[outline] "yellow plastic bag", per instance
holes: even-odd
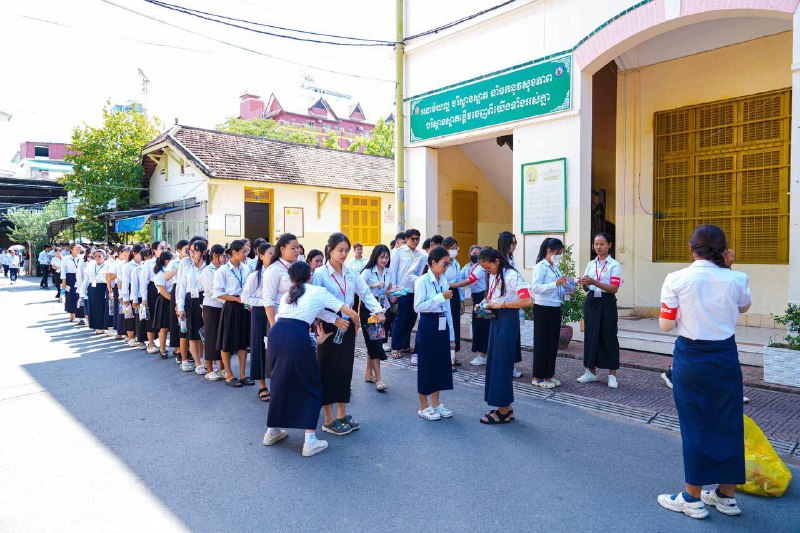
[[[754,421],[745,414],[744,423],[746,483],[737,486],[737,490],[761,496],[774,497],[781,497],[787,489],[792,477],[791,472],[777,454],[765,435]]]

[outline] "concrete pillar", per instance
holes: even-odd
[[[800,303],[800,143],[797,138],[800,134],[800,13],[795,12],[793,19],[793,47],[792,80],[791,131],[792,138],[790,160],[790,196],[789,245],[789,260],[788,291],[787,298],[789,302]]]
[[[406,229],[414,228],[419,230],[424,238],[438,233],[438,151],[435,149],[423,147],[405,149],[406,160],[405,164],[406,182],[405,199]]]

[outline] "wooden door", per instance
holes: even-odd
[[[469,249],[472,245],[477,244],[477,222],[478,218],[477,205],[477,192],[471,191],[465,191],[453,190],[452,207],[453,235],[458,242],[459,248],[458,261],[463,266],[469,262]]]

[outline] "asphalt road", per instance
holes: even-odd
[[[352,411],[363,429],[345,437],[326,436],[331,448],[313,458],[301,458],[302,431],[290,430],[290,438],[269,449],[261,444],[268,407],[255,399],[256,388],[233,389],[178,370],[177,365],[69,325],[49,293],[26,281],[11,288],[0,278],[0,336],[5,371],[0,374],[0,531],[141,531],[145,528],[160,531],[510,531],[745,531],[800,532],[800,480],[780,500],[738,495],[744,515],[733,519],[714,511],[701,522],[660,508],[655,496],[682,488],[680,436],[669,431],[552,402],[518,396],[515,406],[517,421],[507,426],[487,427],[477,422],[486,409],[481,388],[461,383],[442,397],[455,417],[431,423],[417,417],[416,372],[386,364],[384,374],[390,390],[382,395],[362,381],[364,360],[356,359]]]

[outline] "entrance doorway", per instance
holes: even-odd
[[[617,64],[613,61],[605,66],[593,76],[592,85],[592,192],[591,235],[587,236],[585,242],[589,249],[591,257],[595,255],[591,244],[592,236],[599,232],[606,232],[615,237],[616,210],[616,126],[617,104]],[[615,254],[615,247],[610,254]]]
[[[244,236],[252,241],[259,237],[271,240],[271,235],[273,216],[272,189],[257,189],[245,188],[245,194],[244,217]]]
[[[469,247],[478,242],[478,230],[477,226],[478,214],[477,204],[478,200],[477,192],[473,191],[452,190],[452,199],[453,235],[459,243],[459,252],[457,258],[461,265],[469,264]]]

